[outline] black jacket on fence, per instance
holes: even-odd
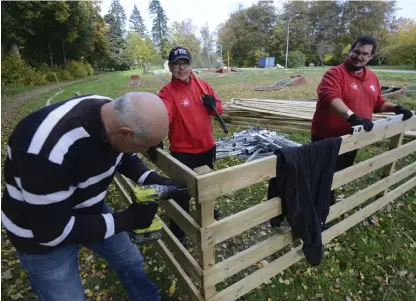
[[[283,148],[276,151],[275,153],[278,157],[276,169],[276,178],[270,179],[268,193],[268,199],[278,196],[281,198],[283,214],[286,218],[292,229],[294,235],[302,239],[303,243],[303,252],[308,262],[312,265],[319,265],[323,257],[323,251],[321,231],[329,212],[331,187],[342,138],[336,137],[297,147]],[[283,219],[282,215],[271,219],[272,226],[278,226]]]

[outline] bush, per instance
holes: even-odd
[[[23,60],[17,55],[13,54],[10,54],[3,57],[1,64],[1,74],[2,78],[1,83],[2,86],[19,86],[36,85],[40,85],[48,83],[46,79],[46,74],[43,74],[35,69],[31,67]]]
[[[63,69],[65,70],[63,70],[59,73],[58,78],[60,80],[72,80],[74,78],[71,73],[67,70]]]
[[[92,66],[87,62],[83,65],[85,65],[85,68],[87,72],[87,75],[90,76],[94,74],[94,70]]]
[[[77,78],[86,77],[87,75],[86,69],[83,63],[78,61],[70,61],[65,69],[75,78]]]
[[[288,68],[293,68],[304,67],[306,59],[304,54],[302,52],[298,51],[292,51],[294,52],[289,52],[288,59]]]

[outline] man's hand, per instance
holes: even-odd
[[[157,149],[159,148],[163,150],[164,147],[163,142],[162,140],[160,143],[156,145],[149,148],[147,152],[152,162],[155,162],[157,158],[157,153],[158,155]]]
[[[353,126],[363,125],[364,130],[368,132],[372,130],[374,125],[372,121],[368,119],[359,117],[355,114],[353,114],[346,120]]]
[[[394,108],[394,112],[396,115],[403,114],[403,121],[404,121],[411,118],[413,115],[411,111],[402,107],[402,106],[399,105]]]
[[[216,108],[216,100],[214,96],[210,94],[207,94],[201,97],[201,98],[204,103],[208,108],[213,109],[211,108]]]

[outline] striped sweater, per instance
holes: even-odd
[[[7,156],[4,169],[5,187],[2,199],[2,222],[12,243],[20,253],[39,254],[49,252],[63,244],[76,244],[87,243],[107,238],[115,234],[115,213],[100,214],[107,189],[117,171],[136,182],[147,184],[153,178],[161,177],[147,168],[137,155],[118,153],[111,148],[106,138],[106,133],[101,117],[101,106],[112,99],[97,95],[88,95],[74,98],[48,106],[27,116],[17,125],[8,142],[7,149]]]

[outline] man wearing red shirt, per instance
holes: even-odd
[[[178,45],[172,49],[169,55],[169,68],[172,74],[171,82],[164,86],[158,95],[163,101],[168,111],[169,119],[169,131],[168,136],[170,144],[170,151],[171,155],[190,168],[193,169],[200,166],[206,165],[213,169],[213,164],[215,160],[216,150],[216,143],[213,135],[211,117],[216,115],[210,107],[215,106],[220,115],[224,112],[221,102],[209,84],[203,80],[199,80],[201,84],[209,94],[203,95],[203,93],[191,75],[192,69],[191,63],[192,59],[191,55],[187,49]],[[170,229],[181,241],[184,237],[184,232],[172,221],[170,221]],[[189,213],[189,202],[190,196],[175,200],[183,209]],[[214,214],[215,219],[219,217],[219,211],[215,209]]]
[[[318,141],[325,138],[334,137],[345,135],[350,133],[352,126],[362,125],[365,131],[371,131],[373,127],[372,114],[380,112],[393,112],[397,114],[403,114],[403,121],[412,117],[412,112],[398,105],[388,102],[382,97],[380,84],[378,79],[374,73],[366,67],[366,64],[371,61],[376,50],[376,43],[374,39],[370,37],[361,37],[352,44],[350,51],[349,56],[342,64],[328,70],[322,79],[317,89],[318,96],[318,100],[315,113],[312,122],[312,141]],[[336,171],[344,169],[352,165],[356,157],[357,150],[339,156],[337,164]],[[334,199],[332,195],[332,203],[334,203]]]

